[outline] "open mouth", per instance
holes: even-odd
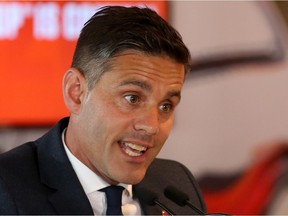
[[[127,142],[121,141],[119,143],[122,148],[126,154],[132,157],[137,157],[142,155],[146,152],[147,148],[148,147],[145,147],[135,144]]]

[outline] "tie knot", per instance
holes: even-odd
[[[98,190],[104,192],[105,192],[107,200],[107,210],[106,214],[109,215],[122,215],[121,207],[122,203],[122,193],[124,189],[122,186],[121,186],[112,185],[105,188]]]

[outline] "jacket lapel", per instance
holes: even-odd
[[[51,192],[48,196],[48,198],[58,214],[71,214],[92,215],[93,211],[89,201],[67,156],[62,143],[61,136],[62,131],[67,127],[69,119],[67,118],[62,120],[53,128],[45,135],[36,141],[37,145],[37,150],[39,161],[39,170],[42,183],[51,189]]]

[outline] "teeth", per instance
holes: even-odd
[[[143,152],[147,150],[147,148],[142,146],[141,146],[131,143],[122,142],[122,143],[125,147],[124,149],[127,155],[128,154],[129,156],[136,157],[136,156],[140,156],[144,153]]]
[[[132,151],[127,148],[126,147],[125,151],[128,155],[133,157],[138,156],[140,156],[142,153],[141,152],[137,153]]]
[[[146,151],[147,148],[145,147],[130,143],[125,143],[125,146],[130,147],[132,149],[139,151]]]

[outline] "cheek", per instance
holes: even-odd
[[[170,134],[172,127],[173,127],[174,117],[172,116],[171,118],[166,121],[163,125],[162,129],[163,133],[162,135],[165,140],[166,142],[166,140]]]
[[[158,138],[156,142],[158,143],[158,150],[157,154],[159,153],[163,146],[164,146],[167,139],[168,138],[172,128],[173,124],[173,120],[168,120],[168,121],[163,124],[162,124],[159,135],[158,134]]]
[[[131,125],[129,119],[130,119],[129,114],[124,114],[120,112],[113,104],[109,103],[104,103],[100,101],[86,110],[86,118],[85,118],[88,123],[87,127],[89,128],[91,139],[94,139],[94,143],[97,142],[96,145],[98,145],[98,142],[103,145],[107,143],[115,142],[115,138],[121,133],[121,131],[125,130]]]
[[[81,116],[78,117],[81,119],[81,125],[79,125],[79,127],[83,127],[82,134],[83,132],[82,136],[88,141],[90,147],[91,146],[99,145],[100,142],[101,144],[104,137],[104,134],[107,128],[106,121],[108,122],[109,120],[109,116],[103,108],[103,106],[100,101],[96,104],[92,99],[86,101],[81,112]]]

